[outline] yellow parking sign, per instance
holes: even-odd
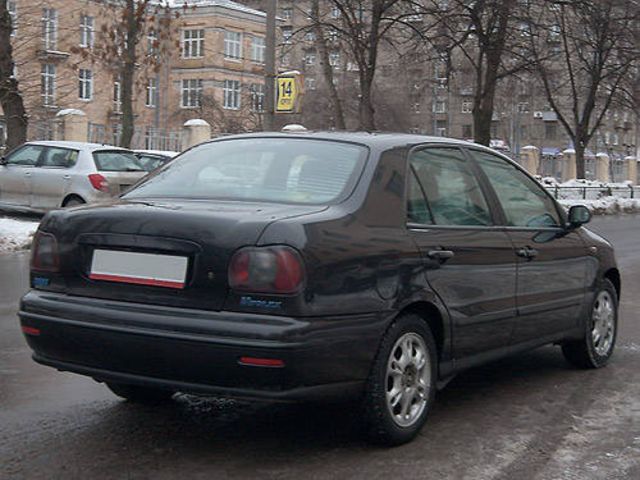
[[[276,79],[276,113],[295,113],[298,107],[301,90],[299,86],[299,75],[293,74],[284,74],[278,76]]]

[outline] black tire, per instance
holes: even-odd
[[[607,364],[614,351],[617,333],[618,313],[618,300],[616,290],[612,282],[607,279],[603,279],[591,305],[588,313],[588,317],[584,323],[584,336],[581,340],[565,342],[562,346],[562,351],[567,361],[578,368],[589,369],[601,368]],[[613,313],[613,330],[610,345],[605,351],[599,351],[594,341],[594,336],[592,333],[595,323],[595,312],[599,301],[608,297],[612,301]]]
[[[64,202],[63,207],[64,208],[68,208],[84,205],[87,203],[85,201],[78,197],[71,197]]]
[[[106,385],[114,394],[133,403],[148,404],[157,404],[170,400],[174,393],[172,391],[134,385],[118,383],[107,382]]]
[[[395,446],[409,442],[417,435],[424,424],[435,397],[437,368],[437,353],[435,341],[429,327],[423,318],[414,314],[407,314],[401,316],[389,327],[382,340],[367,383],[363,405],[368,440],[376,444],[386,446]],[[388,383],[387,370],[391,360],[391,356],[398,352],[397,342],[408,334],[412,334],[421,338],[426,349],[426,356],[429,362],[424,368],[429,370],[428,390],[422,398],[427,400],[421,412],[410,425],[404,426],[398,424],[387,400],[387,391],[394,383]]]

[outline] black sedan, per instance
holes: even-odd
[[[245,135],[220,139],[193,148],[149,176],[113,204],[53,211],[43,219],[32,246],[31,289],[23,298],[19,313],[23,331],[38,363],[103,381],[114,393],[132,401],[154,402],[182,392],[271,400],[358,398],[371,440],[390,445],[410,441],[422,427],[437,391],[459,371],[503,356],[552,343],[559,344],[569,362],[584,369],[605,366],[615,347],[620,279],[611,244],[583,227],[590,215],[583,206],[565,212],[541,186],[512,161],[490,149],[461,141],[399,134],[297,133]]]

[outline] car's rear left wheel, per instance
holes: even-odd
[[[399,317],[389,329],[383,338],[369,378],[364,401],[368,438],[375,443],[391,446],[405,443],[411,440],[417,435],[424,423],[434,400],[437,368],[437,356],[434,338],[426,322],[419,315],[410,314]]]
[[[155,388],[121,383],[107,382],[106,385],[115,395],[134,403],[151,404],[155,404],[167,401],[173,396],[174,392]]]

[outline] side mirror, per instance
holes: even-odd
[[[0,166],[6,166],[7,164],[7,160],[5,156],[1,156],[3,157],[0,157]]]
[[[577,228],[583,225],[588,223],[591,219],[591,213],[587,207],[583,205],[575,205],[570,208],[568,215],[568,220],[570,228]]]

